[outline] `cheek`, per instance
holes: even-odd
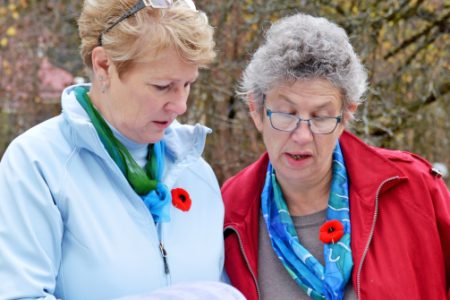
[[[339,135],[332,135],[334,136],[329,136],[324,139],[319,140],[317,144],[316,143],[317,150],[322,159],[327,159],[325,158],[331,157],[337,142],[338,136],[341,136]]]
[[[286,142],[283,136],[275,132],[269,128],[264,128],[263,133],[263,140],[267,151],[271,159],[271,160],[275,160],[281,153],[282,146],[286,143]]]
[[[263,132],[264,128],[264,124],[262,119],[261,118],[260,114],[254,111],[251,112],[251,117],[254,123],[254,124],[258,131]]]
[[[158,102],[154,100],[154,98],[150,95],[143,93],[133,93],[133,97],[130,97],[130,98],[126,105],[128,105],[130,111],[133,111],[136,116],[140,116],[144,117],[150,115],[154,112],[160,109]]]
[[[338,139],[341,136],[345,129],[345,125],[348,123],[348,119],[347,119],[343,121],[345,122],[344,123],[339,125],[336,129],[336,135]]]

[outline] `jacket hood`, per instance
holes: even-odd
[[[75,98],[74,88],[80,86],[90,88],[91,84],[81,84],[68,87],[63,91],[61,101],[64,120],[69,123],[71,129],[70,136],[76,146],[91,151],[104,158],[109,157],[109,155],[101,142],[93,125],[87,114]],[[184,125],[175,120],[166,130],[163,139],[165,143],[169,161],[179,164],[188,164],[201,156],[205,147],[206,135],[212,132],[212,130],[200,124],[192,125]]]

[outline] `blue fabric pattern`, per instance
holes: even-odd
[[[165,145],[163,141],[159,141],[153,145],[154,149],[154,156],[156,164],[156,174],[154,174],[156,180],[158,181],[156,189],[151,191],[146,195],[140,196],[151,213],[153,218],[156,223],[161,222],[170,222],[170,212],[171,194],[166,185],[161,182],[161,178],[163,173],[164,167],[164,161]]]
[[[336,243],[324,244],[324,251],[325,267],[307,250],[300,243],[280,187],[276,179],[276,175],[270,162],[267,171],[265,185],[261,195],[261,207],[273,249],[285,268],[298,285],[313,299],[339,300],[343,299],[345,286],[350,278],[353,265],[350,244],[350,228],[348,188],[348,179],[344,159],[338,142],[333,153],[332,180],[327,213],[327,220],[339,220],[344,226],[344,236]]]

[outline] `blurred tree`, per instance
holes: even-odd
[[[78,41],[75,21],[80,9],[80,4],[75,1],[50,0],[46,1],[30,0],[11,0],[0,2],[0,154],[2,154],[10,140],[28,128],[60,112],[59,95],[63,86],[72,83],[73,74],[82,73],[82,65],[78,53]],[[61,67],[71,72],[63,71]],[[55,95],[55,89],[59,89]],[[51,77],[56,79],[50,81]]]
[[[219,58],[208,77],[209,89],[202,87],[200,91],[208,91],[209,110],[203,112],[206,123],[216,131],[209,139],[207,157],[222,180],[259,157],[263,148],[243,105],[232,92],[237,86],[237,81],[250,56],[254,52],[270,23],[280,18],[300,11],[317,16],[323,16],[338,23],[346,29],[356,50],[360,55],[369,73],[370,86],[365,102],[361,107],[351,130],[371,144],[391,148],[406,150],[420,154],[432,162],[441,162],[450,167],[450,100],[449,53],[450,5],[441,1],[315,1],[297,0],[279,1],[269,0],[223,1],[216,3],[204,0],[198,0],[199,4],[208,14],[216,30]]]
[[[222,181],[257,158],[264,149],[258,134],[250,120],[245,106],[234,93],[242,71],[270,24],[281,17],[301,11],[317,16],[323,16],[343,26],[349,34],[353,45],[363,61],[369,73],[370,88],[351,130],[370,144],[411,151],[420,154],[432,162],[441,162],[450,168],[450,95],[449,56],[450,4],[443,0],[391,0],[387,1],[301,0],[225,0],[221,1],[195,0],[197,6],[206,12],[216,30],[215,36],[219,55],[214,65],[208,70],[204,71],[192,90],[190,108],[182,120],[190,123],[201,122],[212,128],[215,133],[209,137],[205,155]],[[48,56],[52,64],[69,71],[74,76],[82,76],[83,67],[78,54],[78,39],[76,29],[76,19],[81,5],[80,1],[70,0],[12,0],[0,2],[0,122],[0,154],[12,138],[30,126],[58,112],[57,98],[52,101],[41,99],[38,72],[44,58]]]

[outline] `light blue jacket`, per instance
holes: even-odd
[[[181,187],[188,191],[192,199],[192,207],[185,213],[171,205],[171,223],[155,224],[144,203],[130,186],[117,166],[107,153],[87,115],[75,99],[72,86],[63,91],[62,101],[63,113],[30,129],[12,142],[0,162],[0,299],[32,299],[36,298],[55,299],[107,299],[145,293],[175,283],[203,280],[220,281],[223,269],[223,244],[222,231],[224,211],[218,183],[212,169],[201,157],[209,129],[200,125],[193,126],[181,125],[175,121],[166,131],[164,139],[166,146],[166,168],[163,181],[169,188]],[[159,246],[161,240],[166,250],[169,274],[166,274]]]

